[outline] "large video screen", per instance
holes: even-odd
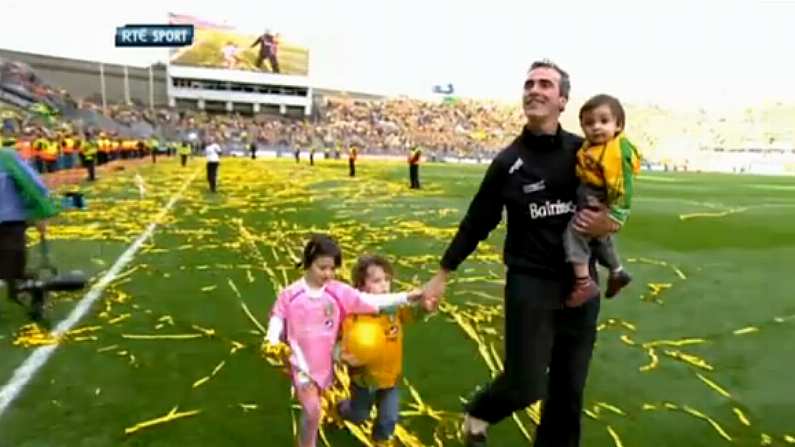
[[[194,42],[191,46],[179,48],[171,52],[170,64],[200,67],[234,69],[286,75],[308,75],[308,49],[291,43],[274,30],[264,27],[260,35],[245,33],[229,26],[216,24],[189,15],[169,14],[169,22],[173,24],[194,24]]]

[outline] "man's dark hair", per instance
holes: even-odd
[[[618,127],[622,129],[625,127],[625,112],[623,107],[618,99],[612,96],[605,94],[599,94],[589,99],[581,108],[579,114],[579,119],[582,120],[584,114],[604,105],[608,106],[612,114],[616,119]]]
[[[559,93],[562,97],[569,98],[571,88],[571,84],[569,74],[555,63],[548,59],[542,59],[542,60],[533,62],[530,68],[530,71],[539,68],[547,68],[555,70],[560,76]]]
[[[333,258],[335,267],[339,267],[342,262],[342,256],[341,251],[338,245],[330,236],[323,234],[313,234],[310,239],[304,247],[303,256],[301,262],[302,267],[307,270],[317,258],[324,256],[328,256]]]
[[[378,255],[364,255],[359,258],[352,271],[352,283],[355,288],[359,289],[363,289],[367,276],[367,271],[372,266],[377,266],[382,268],[388,278],[392,278],[393,274],[393,270],[392,266],[388,260]]]

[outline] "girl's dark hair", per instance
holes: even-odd
[[[335,267],[340,267],[342,262],[342,256],[341,251],[338,245],[330,236],[323,234],[313,234],[307,243],[304,248],[303,255],[300,266],[305,270],[309,268],[316,259],[323,256],[328,256],[333,258]]]
[[[389,279],[393,277],[393,270],[392,266],[388,260],[378,255],[364,255],[359,258],[352,271],[352,283],[355,288],[359,289],[363,288],[366,280],[369,267],[374,266],[381,267]]]
[[[623,129],[625,126],[625,112],[623,107],[618,99],[612,96],[604,94],[599,94],[589,99],[581,108],[579,114],[579,119],[582,120],[584,114],[606,104],[610,110],[612,115],[616,118],[617,126]]]

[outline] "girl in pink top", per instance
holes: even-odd
[[[419,300],[423,294],[418,290],[407,293],[385,294],[367,294],[334,279],[336,269],[341,265],[341,251],[334,241],[326,235],[314,235],[304,248],[302,263],[305,272],[304,277],[290,285],[280,292],[272,311],[266,339],[273,346],[285,340],[291,349],[290,361],[293,385],[302,408],[302,420],[299,445],[303,447],[315,447],[321,414],[320,394],[331,385],[333,377],[333,352],[341,323],[347,314],[369,314],[378,313],[380,309]]]

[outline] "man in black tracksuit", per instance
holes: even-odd
[[[486,428],[540,399],[544,400],[541,422],[536,433],[535,447],[575,447],[579,445],[583,392],[595,339],[599,300],[593,300],[575,308],[566,308],[564,302],[573,288],[572,267],[566,263],[562,237],[568,222],[574,216],[578,181],[575,172],[576,153],[583,141],[580,137],[562,130],[557,121],[568,99],[569,83],[568,75],[550,61],[534,63],[525,82],[524,107],[528,122],[520,136],[497,156],[491,164],[457,232],[441,260],[441,269],[425,288],[426,295],[435,299],[442,295],[448,276],[500,222],[504,208],[507,212],[507,230],[503,253],[507,271],[505,290],[505,353],[504,372],[475,396],[466,407],[465,442],[470,447],[486,446]],[[577,215],[578,230],[590,234],[604,234],[617,230],[604,211],[584,210]]]

